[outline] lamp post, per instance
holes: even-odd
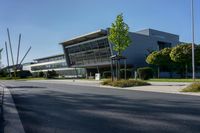
[[[192,16],[191,14],[192,18],[191,16],[192,22],[192,77],[194,81],[195,79],[195,60],[194,57],[195,59],[194,54],[194,38],[195,40],[194,35],[195,37],[194,33],[195,35],[194,28],[194,0],[191,0],[191,10]]]

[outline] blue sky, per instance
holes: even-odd
[[[6,28],[9,27],[12,40],[14,55],[16,55],[18,38],[20,32],[22,35],[21,58],[28,48],[30,46],[32,46],[32,50],[25,60],[25,62],[31,61],[35,58],[47,56],[55,54],[62,53],[62,48],[58,43],[76,36],[80,35],[100,29],[103,29],[109,27],[119,13],[124,13],[124,20],[129,26],[131,31],[135,31],[147,28],[151,28],[168,32],[180,35],[180,40],[182,41],[191,42],[191,3],[190,5],[191,0],[0,0],[0,47],[4,47],[4,42],[8,40],[7,37]],[[195,12],[195,31],[196,35],[195,42],[199,44],[200,42],[200,0],[194,0]],[[5,50],[2,55],[3,57],[3,63],[6,64]]]

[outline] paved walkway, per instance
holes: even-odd
[[[116,89],[120,89],[134,90],[143,91],[154,92],[165,93],[180,94],[187,95],[191,95],[200,96],[200,93],[186,92],[181,92],[182,89],[186,87],[190,84],[192,83],[183,83],[167,82],[151,82],[151,85],[149,86],[143,86],[135,87],[119,88]]]
[[[19,115],[14,102],[11,94],[9,90],[10,89],[7,89],[0,81],[0,86],[1,88],[4,87],[4,98],[3,111],[4,123],[3,132],[6,133],[25,133],[21,121],[19,117]]]
[[[75,79],[77,80],[69,79],[71,80],[67,79],[69,80],[38,80],[26,81],[29,82],[35,82],[52,83],[58,84],[61,83],[75,85],[87,86],[91,86],[107,88],[113,88],[118,89],[131,90],[146,91],[151,92],[168,93],[178,94],[191,95],[200,96],[200,93],[181,92],[180,91],[184,88],[188,86],[192,82],[149,82],[152,84],[148,86],[130,87],[125,88],[115,87],[100,85],[100,83],[102,81],[88,80],[83,80]]]

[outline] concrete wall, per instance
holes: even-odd
[[[172,47],[178,44],[179,44],[179,36],[167,33],[154,30],[149,29],[144,31],[140,33],[135,32],[135,33],[130,32],[129,34],[131,38],[132,42],[128,48],[123,52],[123,55],[127,57],[127,64],[131,64],[135,67],[147,66],[148,65],[145,61],[148,54],[149,54],[148,50],[151,51],[159,50],[158,43],[158,41],[166,42],[167,43],[171,43]],[[145,34],[142,34],[143,33]]]

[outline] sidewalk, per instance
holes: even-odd
[[[190,92],[180,92],[183,88],[187,87],[187,86],[192,83],[173,82],[148,82],[152,84],[148,86],[144,86],[130,87],[123,88],[117,87],[105,86],[101,85],[101,87],[110,88],[120,89],[127,90],[145,91],[150,92],[167,93],[174,94],[191,95],[196,96],[200,96],[200,93]]]
[[[192,83],[193,82],[148,82],[152,84],[148,86],[144,86],[130,87],[124,88],[108,86],[100,85],[100,81],[101,83],[102,81],[89,80],[85,80],[75,79],[73,82],[73,79],[67,79],[65,80],[47,80],[29,81],[26,82],[38,82],[51,83],[55,83],[59,84],[60,83],[74,85],[91,86],[105,88],[119,89],[128,90],[146,91],[151,92],[167,93],[176,94],[192,95],[196,96],[200,96],[200,93],[180,92],[183,88],[187,87],[188,85]]]
[[[9,89],[8,89],[4,87],[4,101],[3,108],[4,124],[4,133],[25,133],[24,129],[22,124],[17,110],[11,94],[10,93]],[[0,87],[4,86],[0,83],[1,85]]]

